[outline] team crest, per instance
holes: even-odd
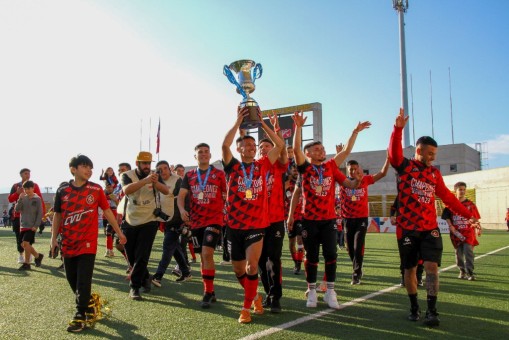
[[[302,238],[307,238],[307,231],[305,230],[303,230],[301,234]]]
[[[92,196],[91,194],[87,196],[86,199],[87,204],[89,204],[89,205],[94,203],[95,199],[94,200],[93,194]]]
[[[211,235],[207,235],[206,240],[208,243],[212,242],[213,240],[213,236]]]
[[[440,235],[438,231],[439,230],[433,230],[431,233],[431,234],[433,237],[438,238]]]
[[[403,240],[403,245],[411,245],[412,243],[409,237],[405,237],[404,242]]]

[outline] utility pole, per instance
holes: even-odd
[[[404,25],[404,14],[408,8],[408,0],[393,0],[393,8],[398,12],[399,24],[400,52],[400,63],[401,101],[405,114],[409,115],[408,106],[407,79],[406,62],[405,34]],[[407,147],[410,146],[410,138],[409,125],[407,124],[404,129],[403,147]]]

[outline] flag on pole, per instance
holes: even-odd
[[[156,145],[156,154],[159,154],[160,148],[160,117],[159,119],[158,128],[157,132]]]

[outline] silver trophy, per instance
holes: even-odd
[[[239,60],[230,64],[229,66],[225,65],[223,69],[223,73],[227,77],[229,81],[237,87],[237,92],[243,96],[243,100],[239,105],[240,108],[249,107],[249,115],[245,117],[240,127],[243,129],[250,129],[259,127],[261,124],[258,114],[258,103],[249,95],[255,91],[255,80],[261,78],[263,71],[262,65],[258,64],[251,60]],[[238,78],[238,82],[232,72],[232,71],[236,73]]]

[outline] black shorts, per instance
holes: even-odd
[[[221,236],[221,225],[211,225],[195,229],[192,229],[192,236],[191,238],[193,245],[195,253],[201,253],[202,247],[203,246],[209,247],[215,249]]]
[[[241,261],[246,259],[246,249],[253,244],[259,241],[263,240],[265,229],[252,229],[244,230],[234,229],[227,227],[228,250],[231,255],[231,261]]]
[[[298,221],[294,221],[293,228],[291,232],[286,228],[287,230],[288,238],[293,238],[297,236],[301,236],[302,234],[302,221],[300,220]]]
[[[20,238],[21,242],[29,242],[31,246],[34,242],[35,238],[35,232],[30,229],[31,230],[24,230],[20,232]]]
[[[400,241],[403,261],[403,266],[406,270],[417,266],[419,259],[425,261],[437,263],[439,267],[441,264],[441,259],[443,251],[443,246],[442,239],[439,228],[428,231],[412,231],[403,229],[402,237]]]

